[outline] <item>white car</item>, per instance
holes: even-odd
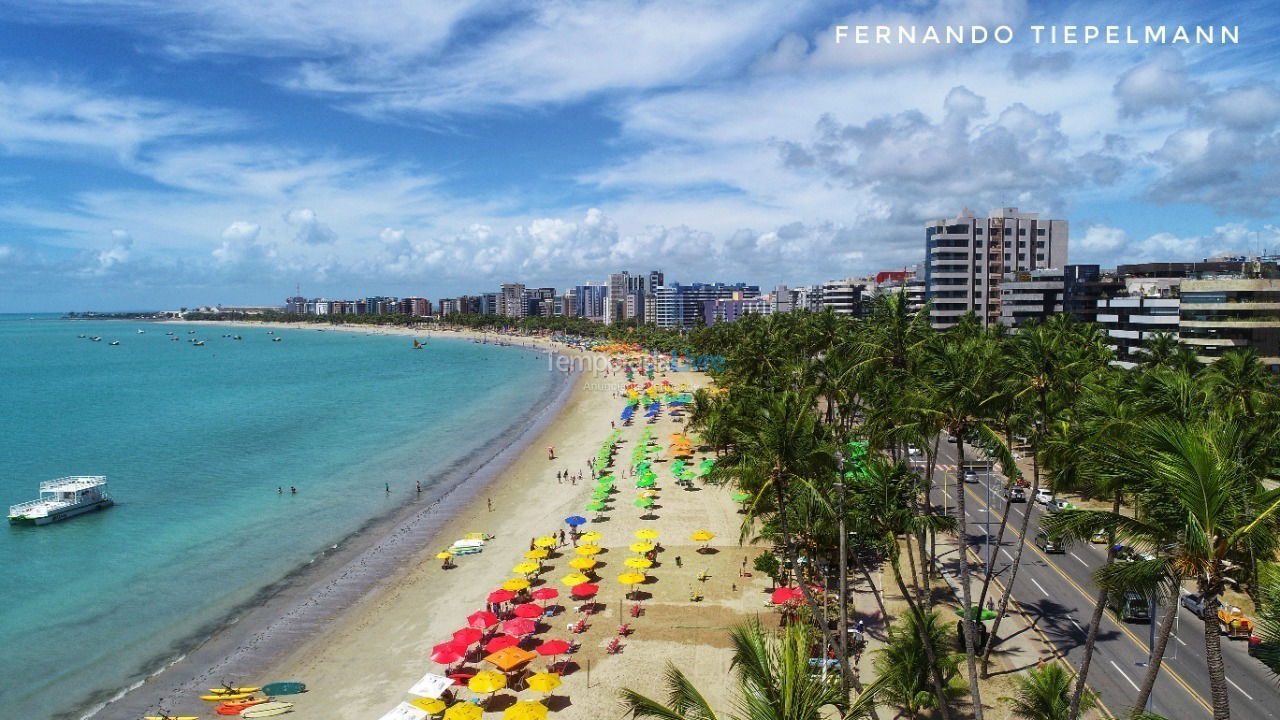
[[[963,482],[968,483],[976,483],[979,481],[978,476],[976,472],[970,469],[963,472],[962,478]]]
[[[1054,499],[1052,491],[1044,488],[1039,488],[1034,498],[1035,502],[1042,504],[1047,504]]]
[[[1202,618],[1204,617],[1205,609],[1203,598],[1199,593],[1189,593],[1182,596],[1181,604],[1197,616]]]
[[[918,457],[922,454],[921,449],[914,445],[908,445],[907,448],[908,455],[911,457]]]

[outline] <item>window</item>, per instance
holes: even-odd
[[[976,228],[975,230],[975,234],[978,235],[983,235],[983,231],[984,232],[982,228]]]
[[[1006,227],[1003,234],[1006,236],[1011,236],[1012,234],[1012,228]]]
[[[1003,243],[1005,248],[1009,248],[1012,246],[1012,242],[1007,240]]]
[[[1043,262],[1045,259],[1045,255],[1042,253],[1037,253],[1036,257],[1037,261],[1039,261]]]
[[[1025,228],[1019,228],[1019,232],[1017,233],[1021,236],[1023,236],[1027,235],[1027,229]]]
[[[1004,253],[1004,260],[1006,263],[1010,261],[1011,257],[1012,256],[1008,253]]]
[[[1044,248],[1045,246],[1045,241],[1039,239],[1036,243],[1036,247],[1040,248]]]
[[[1046,232],[1045,228],[1038,228],[1037,231],[1037,235],[1039,236],[1043,236],[1047,233]]]

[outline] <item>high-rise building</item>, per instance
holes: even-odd
[[[527,309],[526,288],[522,283],[503,283],[498,296],[498,309],[497,314],[513,318],[522,318],[527,316]]]
[[[848,278],[841,280],[834,280],[824,283],[822,287],[822,309],[829,309],[837,314],[858,317],[862,315],[864,295],[867,285],[865,281],[852,278]]]
[[[1030,271],[1022,271],[1006,274],[1000,285],[1001,298],[999,319],[1002,324],[1014,328],[1021,327],[1030,321],[1043,321],[1054,315],[1062,313],[1064,309],[1064,271],[1050,268]]]
[[[965,313],[974,312],[984,326],[1000,321],[1000,283],[1007,274],[1065,266],[1067,259],[1068,224],[1066,220],[1041,219],[1036,213],[1020,213],[1016,207],[993,209],[986,218],[976,217],[967,209],[955,218],[933,220],[926,224],[926,250],[925,273],[926,296],[933,304],[930,316],[933,326],[941,328],[953,326]]]
[[[704,323],[708,326],[721,322],[734,322],[744,315],[750,314],[763,315],[770,315],[774,313],[775,301],[770,295],[751,298],[736,297],[724,299],[707,300],[704,304]]]
[[[585,285],[580,285],[575,288],[577,309],[577,316],[598,322],[604,322],[608,287],[604,285],[589,283]]]
[[[705,303],[709,300],[740,298],[745,299],[759,297],[759,287],[740,283],[730,285],[721,283],[694,283],[685,285],[675,284],[657,287],[654,296],[654,313],[645,317],[652,317],[654,322],[660,327],[669,328],[687,328],[705,321]]]
[[[620,322],[625,319],[626,296],[631,285],[631,275],[626,271],[609,274],[607,283],[606,300],[603,316],[603,322],[608,323]]]
[[[1273,264],[1251,263],[1243,272],[1185,279],[1181,284],[1178,329],[1181,341],[1193,350],[1202,363],[1211,363],[1227,351],[1248,347],[1253,349],[1265,365],[1273,369],[1280,367],[1280,275]]]

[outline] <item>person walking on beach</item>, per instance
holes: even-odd
[[[547,446],[548,458],[549,460],[553,460],[556,458],[555,454],[555,450],[554,446]]]
[[[565,532],[562,528],[559,533],[559,541],[562,546],[565,542]]]
[[[490,513],[493,509],[492,502],[491,498],[487,498],[486,503],[487,501],[487,508]]]

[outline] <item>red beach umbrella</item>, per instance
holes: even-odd
[[[530,603],[515,606],[513,613],[518,617],[531,619],[539,617],[543,614],[543,610],[540,606]]]
[[[771,599],[774,604],[783,604],[787,602],[797,595],[798,591],[788,587],[781,587],[774,590],[771,596]]]
[[[595,584],[589,583],[585,583],[573,587],[571,592],[575,597],[584,598],[594,595],[599,591],[599,587]]]
[[[508,647],[519,645],[519,639],[510,635],[499,635],[490,640],[485,646],[486,653],[491,654]]]
[[[469,627],[457,631],[452,635],[455,641],[468,646],[479,641],[483,634],[481,630]]]
[[[569,643],[563,640],[557,639],[552,639],[536,647],[535,650],[539,655],[546,656],[555,656],[567,653],[570,648]]]
[[[532,592],[532,598],[539,600],[549,600],[557,598],[560,592],[555,588],[551,587],[543,587],[537,589]]]
[[[503,623],[503,629],[507,634],[519,637],[533,633],[536,629],[536,625],[532,620],[525,618],[517,618]]]
[[[430,657],[433,662],[445,665],[449,665],[462,659],[466,653],[466,647],[459,647],[455,641],[450,641],[433,647]]]
[[[468,626],[474,628],[482,630],[497,624],[498,619],[493,613],[486,610],[474,612],[466,618]]]
[[[489,594],[487,599],[489,603],[504,603],[510,601],[515,596],[514,592],[503,589],[499,589]]]

